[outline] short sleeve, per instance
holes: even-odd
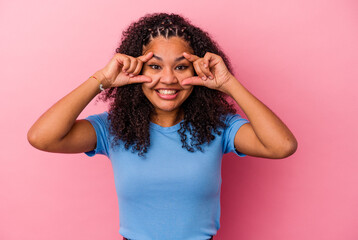
[[[248,156],[236,150],[234,143],[235,136],[240,127],[244,124],[249,122],[247,119],[243,118],[238,114],[233,114],[235,115],[228,115],[225,122],[226,122],[227,126],[224,131],[223,136],[223,152],[226,153],[233,152],[239,156],[241,157]]]
[[[93,151],[83,152],[87,155],[91,157],[97,154],[102,154],[108,156],[109,142],[109,137],[108,139],[109,133],[109,123],[107,118],[108,116],[108,112],[104,112],[102,113],[88,116],[88,117],[84,119],[87,120],[91,123],[95,130],[96,134],[97,142],[96,147]]]

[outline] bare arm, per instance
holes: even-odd
[[[100,91],[98,80],[102,83],[104,88],[119,87],[127,84],[147,82],[151,82],[151,78],[143,75],[139,75],[144,62],[148,61],[152,56],[152,51],[145,55],[136,58],[123,54],[117,53],[105,67],[94,74],[97,79],[93,78],[89,78],[83,83],[56,103],[43,114],[40,117],[33,125],[28,132],[27,137],[30,144],[36,148],[44,151],[64,153],[76,153],[90,151],[96,147],[96,133],[91,123],[86,120],[77,120],[78,116],[89,103]],[[131,72],[134,76],[128,76]],[[128,73],[123,73],[124,69]]]
[[[188,53],[182,54],[185,58],[192,62],[198,75],[182,80],[182,85],[188,85],[188,84],[205,86],[209,88],[219,90],[231,96],[246,114],[250,123],[247,123],[240,127],[235,136],[234,145],[238,151],[248,155],[267,158],[284,158],[293,154],[297,148],[297,141],[293,134],[281,120],[267,107],[253,95],[229,72],[222,58],[216,54],[207,52],[203,58]]]
[[[93,75],[98,79],[90,78],[57,102],[43,114],[40,117],[33,125],[28,132],[27,137],[31,145],[40,150],[52,152],[73,153],[93,150],[96,145],[96,136],[93,126],[86,120],[76,120],[78,116],[93,98],[100,92],[98,80],[103,81],[103,75],[97,72]]]
[[[230,81],[227,92],[237,103],[246,114],[250,122],[243,125],[236,134],[235,139],[235,148],[240,152],[246,153],[248,155],[269,158],[284,158],[293,154],[297,148],[297,141],[293,134],[283,122],[267,107],[253,95],[238,81],[233,77],[232,81]]]

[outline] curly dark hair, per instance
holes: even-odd
[[[143,48],[154,38],[158,36],[163,36],[167,38],[174,36],[180,37],[189,43],[195,54],[199,57],[203,57],[207,51],[219,55],[223,60],[229,71],[232,72],[231,64],[225,54],[221,51],[216,42],[212,40],[208,33],[191,24],[189,20],[179,15],[171,13],[153,13],[147,14],[131,24],[123,33],[120,46],[116,49],[116,53],[120,53],[136,57],[141,57]],[[131,84],[120,87],[109,88],[102,92],[100,99],[105,101],[110,100],[111,102],[108,113],[108,119],[110,122],[110,133],[114,135],[114,142],[112,142],[112,146],[119,144],[122,140],[126,149],[132,148],[133,153],[138,151],[138,155],[142,156],[147,152],[150,145],[150,136],[149,129],[150,121],[154,108],[143,92],[140,84]],[[230,113],[232,114],[236,113],[234,106],[226,101],[227,95],[219,91],[200,86],[194,86],[192,93],[181,106],[184,114],[184,119],[180,124],[179,134],[182,142],[182,147],[191,152],[198,150],[203,151],[200,145],[210,142],[215,139],[214,133],[219,135],[222,133],[219,129],[225,127],[225,116]],[[190,134],[190,144],[187,138],[187,130]]]

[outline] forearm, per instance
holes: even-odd
[[[40,145],[55,142],[61,140],[69,132],[79,115],[94,97],[100,92],[98,79],[101,81],[101,75],[95,73],[94,75],[99,79],[90,78],[57,102],[43,114],[40,117],[33,125],[28,132],[28,140]]]
[[[278,152],[282,151],[282,149],[286,149],[286,151],[293,151],[297,146],[297,142],[293,134],[281,120],[267,107],[253,95],[234,77],[233,77],[226,89],[226,93],[233,98],[240,107],[244,112],[249,120],[256,135],[261,142],[265,147],[271,151]]]

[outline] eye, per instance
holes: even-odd
[[[157,69],[160,67],[157,65],[147,65],[151,68],[153,69]],[[157,66],[158,68],[156,68]]]
[[[178,70],[184,70],[188,68],[188,66],[182,65],[181,65],[176,68],[180,68],[180,67],[182,68]]]

